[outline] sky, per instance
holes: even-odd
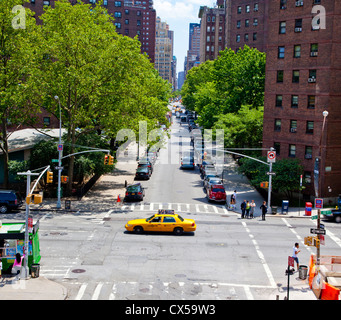
[[[198,17],[200,6],[205,6],[214,7],[216,0],[154,0],[154,8],[157,14],[161,19],[169,24],[169,28],[174,31],[174,54],[177,59],[177,72],[183,71],[185,58],[189,45],[189,23],[198,23],[201,21]]]

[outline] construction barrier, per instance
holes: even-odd
[[[331,285],[324,281],[323,282],[323,289],[321,290],[321,294],[320,299],[323,300],[339,300],[340,289],[337,288]]]

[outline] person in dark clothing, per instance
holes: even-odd
[[[242,213],[241,218],[243,219],[245,214],[246,206],[246,200],[244,200],[241,205],[241,209]]]
[[[263,203],[260,207],[260,208],[262,211],[262,218],[263,222],[265,220],[265,216],[267,212],[267,210],[266,201],[263,201]]]

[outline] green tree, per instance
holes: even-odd
[[[33,13],[28,9],[23,9],[22,5],[25,1],[13,0],[2,0],[0,3],[0,120],[1,124],[0,139],[0,149],[3,153],[4,165],[4,169],[3,173],[4,179],[4,187],[7,188],[9,183],[9,170],[8,138],[11,133],[7,131],[9,122],[14,129],[22,124],[34,122],[37,111],[29,102],[31,97],[24,80],[30,78],[30,66],[33,53],[33,47],[28,39],[33,37],[36,31],[36,26],[35,19],[32,17]]]

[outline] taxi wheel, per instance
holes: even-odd
[[[178,227],[173,230],[175,231],[173,231],[175,235],[181,235],[183,233],[183,229],[179,227]]]
[[[141,226],[137,226],[134,228],[134,232],[138,234],[144,233],[143,232],[143,228]]]

